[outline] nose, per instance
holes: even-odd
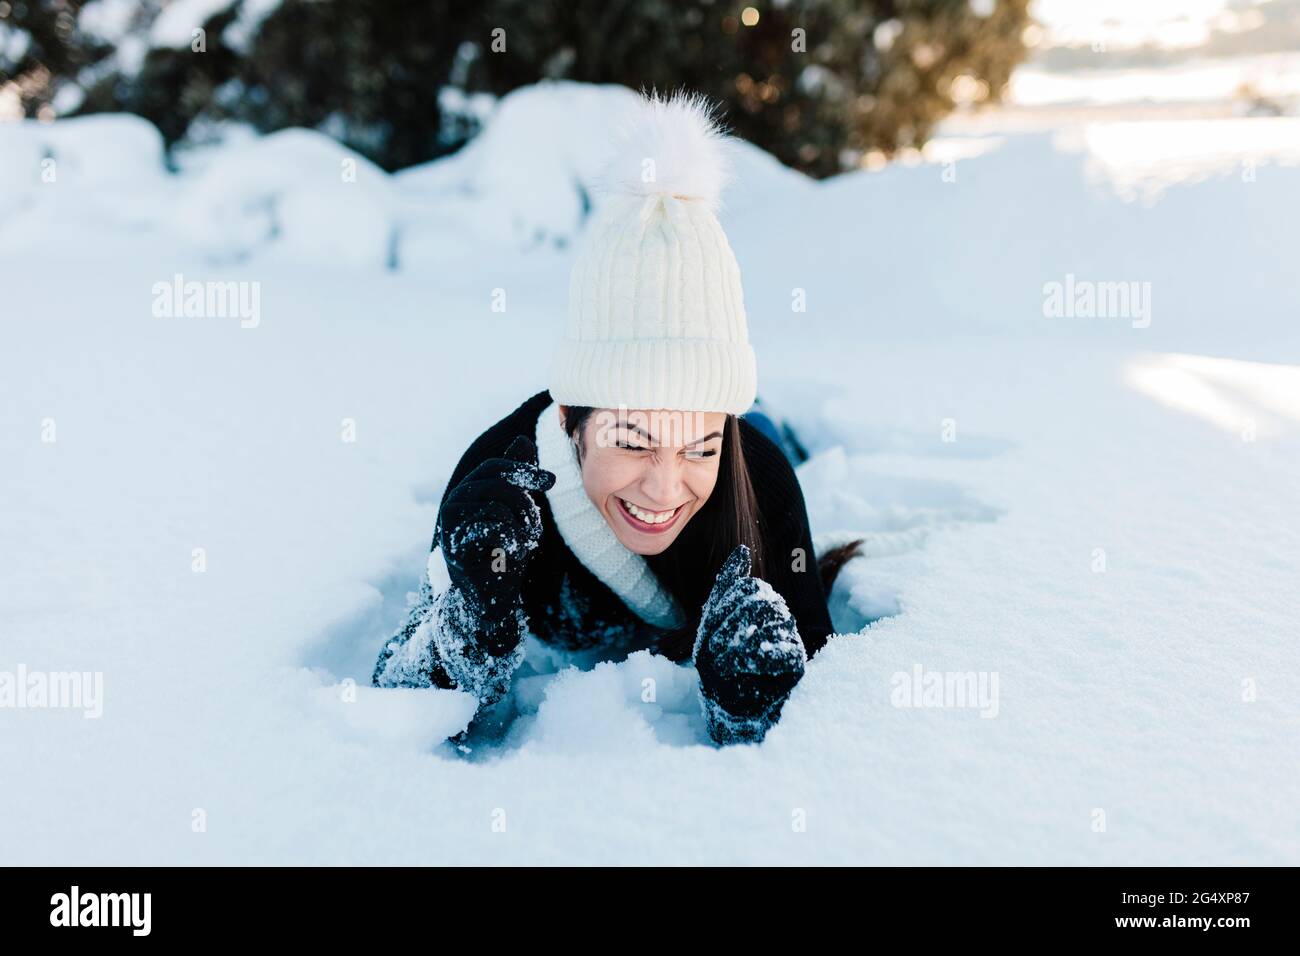
[[[676,455],[663,455],[649,465],[641,483],[641,491],[648,499],[647,504],[665,508],[678,506],[684,496],[683,464]]]

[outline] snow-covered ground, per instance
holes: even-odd
[[[76,709],[0,708],[0,863],[440,863],[459,862],[1300,863],[1300,283],[1296,276],[1300,168],[1266,144],[1296,132],[1272,126],[1256,152],[1196,146],[1187,174],[1170,176],[1170,138],[1109,127],[1081,140],[1013,134],[950,153],[971,157],[847,175],[816,185],[745,147],[725,223],[741,263],[764,400],[791,419],[817,454],[801,471],[815,531],[826,541],[865,534],[868,556],[849,565],[833,598],[838,628],[761,747],[706,746],[691,671],[645,653],[579,670],[535,647],[516,696],[524,713],[503,742],[465,756],[441,741],[465,726],[470,702],[459,692],[374,690],[365,686],[375,655],[417,583],[444,480],[472,437],[545,384],[545,357],[563,316],[569,259],[592,195],[579,186],[626,91],[560,86],[511,96],[479,142],[457,157],[391,177],[318,135],[295,130],[193,153],[168,173],[156,133],[126,116],[0,127],[0,542],[0,671],[100,673],[102,717]],[[184,282],[242,282],[222,317],[185,317]],[[1134,281],[1121,316],[1088,318],[1081,290]],[[966,705],[926,695],[927,678],[970,674],[980,693]]]

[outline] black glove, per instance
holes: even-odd
[[[693,655],[710,733],[720,743],[761,739],[768,727],[778,719],[781,706],[804,673],[807,658],[805,648],[784,599],[766,582],[751,576],[750,549],[740,544],[724,562],[702,614]]]
[[[439,538],[450,577],[482,624],[480,631],[494,654],[506,653],[518,640],[518,632],[513,626],[521,601],[521,588],[529,554],[539,545],[542,533],[541,512],[529,492],[541,492],[553,487],[556,476],[538,466],[536,447],[522,435],[514,440],[502,458],[492,458],[480,464],[455,486],[442,505],[439,520]]]

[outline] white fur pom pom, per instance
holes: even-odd
[[[722,191],[729,179],[728,142],[724,130],[716,118],[716,107],[703,94],[679,92],[663,99],[655,92],[642,98],[633,117],[620,131],[620,137],[605,178],[606,193],[644,196],[667,195],[703,203],[716,212]]]

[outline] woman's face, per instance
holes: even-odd
[[[693,516],[703,507],[717,484],[726,414],[654,410],[596,409],[581,428],[582,475],[586,493],[625,547],[637,554],[652,555],[666,550]]]

